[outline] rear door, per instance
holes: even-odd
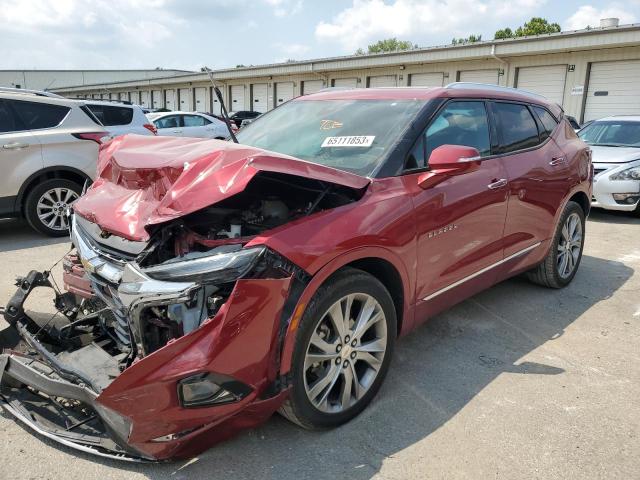
[[[424,155],[418,142],[414,148],[414,155],[408,168],[424,169],[424,161],[436,147],[448,144],[476,147],[484,158],[479,169],[457,176],[448,177],[440,183],[425,190],[417,186],[417,174],[411,174],[410,186],[415,192],[414,200],[418,240],[418,260],[417,305],[427,309],[430,301],[439,301],[444,294],[457,288],[464,289],[474,285],[469,282],[487,269],[482,281],[490,284],[495,277],[492,268],[502,260],[502,238],[507,209],[506,173],[500,158],[491,157],[492,149],[492,135],[485,102],[481,100],[452,100],[447,103],[434,118],[426,130],[422,140],[425,144]],[[429,310],[421,310],[421,315],[429,314]]]
[[[4,215],[13,213],[15,200],[21,187],[30,175],[43,168],[43,160],[39,141],[26,127],[17,115],[15,110],[10,105],[11,101],[0,99],[0,167],[2,174],[0,181],[0,214]]]
[[[163,136],[183,136],[182,121],[182,115],[176,114],[172,115],[166,115],[153,121],[155,125],[158,130],[157,134]]]
[[[555,216],[569,189],[570,181],[567,162],[564,154],[552,137],[539,120],[533,106],[517,103],[492,101],[491,109],[498,128],[499,140],[499,152],[503,160],[509,181],[509,199],[504,238],[504,253],[505,257],[519,254],[547,239],[553,230]],[[544,109],[536,107],[550,117],[544,120],[556,131],[557,122],[551,114]]]

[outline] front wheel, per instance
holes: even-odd
[[[66,214],[66,208],[79,198],[82,188],[79,184],[65,179],[50,179],[39,184],[30,191],[25,201],[25,217],[32,228],[39,232],[52,237],[59,237],[68,234],[68,226]]]
[[[529,279],[535,283],[551,288],[561,288],[569,284],[577,272],[581,259],[584,245],[585,217],[583,210],[577,203],[569,201],[561,216],[551,246],[547,255],[540,265],[528,273]]]
[[[320,288],[310,303],[300,324],[294,349],[292,369],[292,386],[289,397],[279,412],[288,419],[304,428],[315,429],[334,427],[349,421],[360,413],[369,403],[378,391],[386,374],[392,356],[396,333],[396,314],[394,304],[388,291],[376,278],[362,271],[349,268],[341,271]]]

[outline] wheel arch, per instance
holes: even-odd
[[[82,185],[87,181],[92,182],[91,178],[79,169],[67,166],[54,166],[45,168],[34,173],[25,181],[20,189],[15,201],[14,210],[22,215],[24,214],[24,206],[25,200],[29,193],[35,186],[44,181],[52,179],[63,179],[72,181]]]
[[[398,335],[406,333],[413,324],[413,310],[410,306],[412,299],[413,279],[409,274],[408,270],[400,258],[388,249],[380,247],[362,247],[338,256],[317,271],[305,289],[297,303],[294,313],[285,337],[281,361],[281,373],[289,372],[299,322],[309,302],[318,289],[335,273],[346,267],[356,268],[365,271],[379,280],[389,292],[396,308]]]
[[[586,218],[589,215],[591,204],[590,200],[587,195],[587,194],[582,191],[576,191],[569,199],[569,201],[573,201],[577,203],[582,209]]]

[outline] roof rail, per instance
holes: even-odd
[[[109,99],[103,98],[99,98],[81,97],[79,96],[75,98],[78,100],[90,101],[95,102],[102,102],[119,103],[127,105],[134,105],[133,102],[127,100]]]
[[[543,99],[548,100],[547,98],[542,95],[526,90],[520,89],[518,88],[506,87],[493,84],[487,84],[472,82],[454,82],[449,84],[444,88],[459,89],[472,89],[476,88],[487,89],[499,92],[519,93],[525,95]]]
[[[46,91],[26,89],[20,88],[4,87],[0,87],[0,92],[10,93],[29,94],[39,96],[57,98],[65,98],[60,95]]]

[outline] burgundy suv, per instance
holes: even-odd
[[[193,455],[243,428],[254,426],[276,411],[303,427],[312,429],[338,426],[360,413],[376,394],[388,370],[397,337],[414,329],[434,314],[502,280],[524,272],[535,282],[554,289],[566,286],[576,274],[581,258],[592,180],[590,151],[577,137],[558,106],[538,96],[514,90],[471,84],[454,84],[444,88],[330,90],[298,98],[262,116],[238,134],[239,144],[204,139],[128,136],[117,138],[101,148],[97,179],[75,206],[71,221],[74,252],[64,260],[65,293],[55,293],[56,321],[24,310],[24,302],[34,288],[52,286],[50,273],[33,271],[18,281],[19,289],[6,307],[5,316],[17,334],[9,352],[0,356],[3,406],[24,423],[59,442],[92,452],[122,458],[156,460]]]

